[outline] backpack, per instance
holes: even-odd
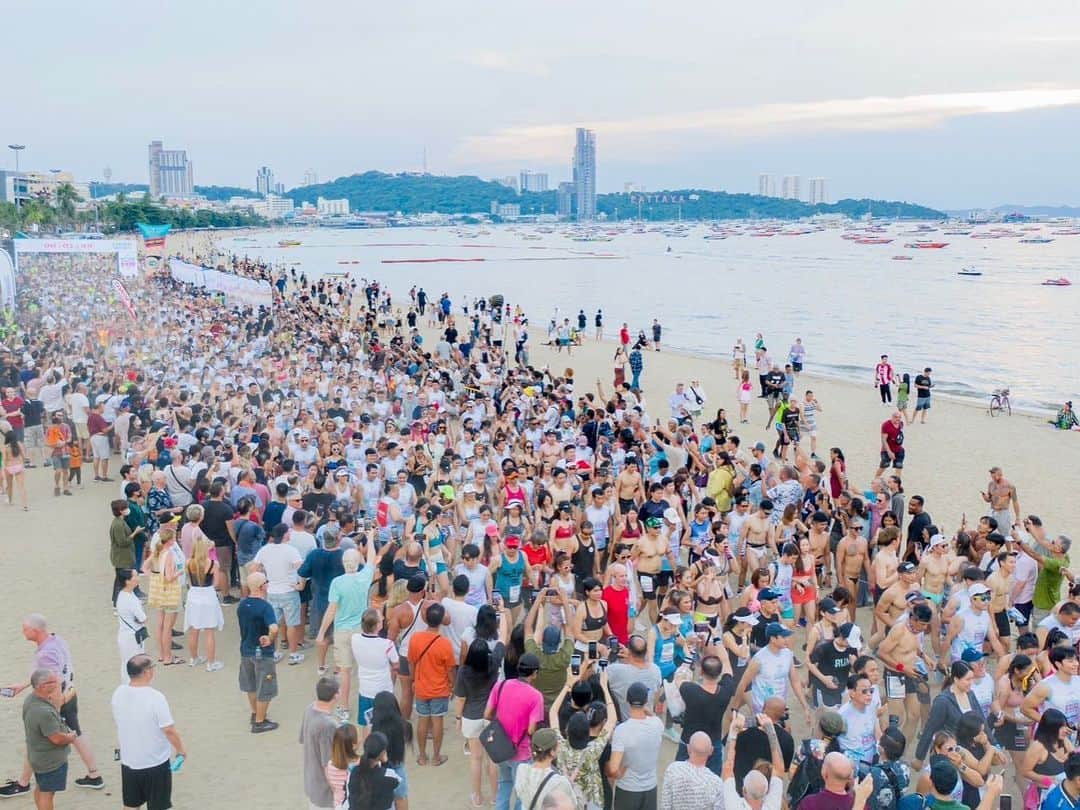
[[[814,750],[814,742],[823,744],[824,740],[815,740],[809,739],[802,742],[799,753],[799,764],[788,786],[789,810],[797,810],[798,804],[807,796],[821,791],[824,787],[824,780],[822,774],[822,765],[824,757],[827,753],[840,750],[836,740],[831,740],[825,745],[824,750],[819,753]]]
[[[910,783],[910,775],[907,766],[899,762],[882,762],[871,767],[870,774],[873,780],[873,790],[868,800],[867,805],[868,810],[896,810],[905,790]]]

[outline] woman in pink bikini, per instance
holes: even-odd
[[[0,465],[3,471],[6,487],[8,504],[13,505],[15,489],[18,488],[23,510],[28,512],[28,503],[25,482],[25,458],[20,444],[13,429],[4,433],[2,445],[0,445]]]

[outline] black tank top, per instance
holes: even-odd
[[[587,599],[584,604],[584,614],[581,627],[582,631],[594,631],[601,630],[607,625],[607,611],[605,606],[600,616],[596,617],[592,616],[589,611],[589,602]]]
[[[596,548],[594,543],[587,546],[579,541],[577,550],[572,554],[571,558],[572,566],[575,576],[579,581],[585,578],[594,576],[594,571]]]

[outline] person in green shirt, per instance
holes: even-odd
[[[147,518],[144,508],[145,500],[141,485],[133,481],[126,484],[124,488],[124,493],[128,503],[128,514],[123,518],[133,534],[135,559],[135,569],[141,571],[143,559],[143,552],[146,540]]]
[[[1071,546],[1071,539],[1061,534],[1055,540],[1043,544],[1047,550],[1045,556],[1023,544],[1017,546],[1035,561],[1039,568],[1033,599],[1036,610],[1051,611],[1060,598],[1060,590],[1063,577],[1068,578],[1070,582],[1074,582],[1074,576],[1067,566],[1069,562],[1068,553]]]
[[[77,735],[62,720],[57,707],[61,699],[60,690],[61,683],[59,675],[47,669],[38,669],[32,673],[30,682],[33,692],[25,699],[22,710],[28,761],[34,774],[35,787],[34,796],[36,808],[54,808],[54,793],[65,790],[70,747]]]
[[[567,672],[574,650],[574,641],[557,626],[546,624],[550,612],[546,605],[561,603],[562,595],[546,596],[546,590],[541,590],[537,595],[526,618],[525,627],[526,633],[525,652],[535,654],[540,662],[540,668],[533,685],[543,696],[545,711],[549,711],[554,701],[566,683]]]

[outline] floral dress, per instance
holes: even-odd
[[[599,761],[609,739],[609,734],[605,730],[589,742],[584,749],[573,749],[561,734],[557,758],[557,767],[560,773],[566,776],[573,785],[577,796],[596,806],[603,806],[604,800],[602,782],[599,765]]]

